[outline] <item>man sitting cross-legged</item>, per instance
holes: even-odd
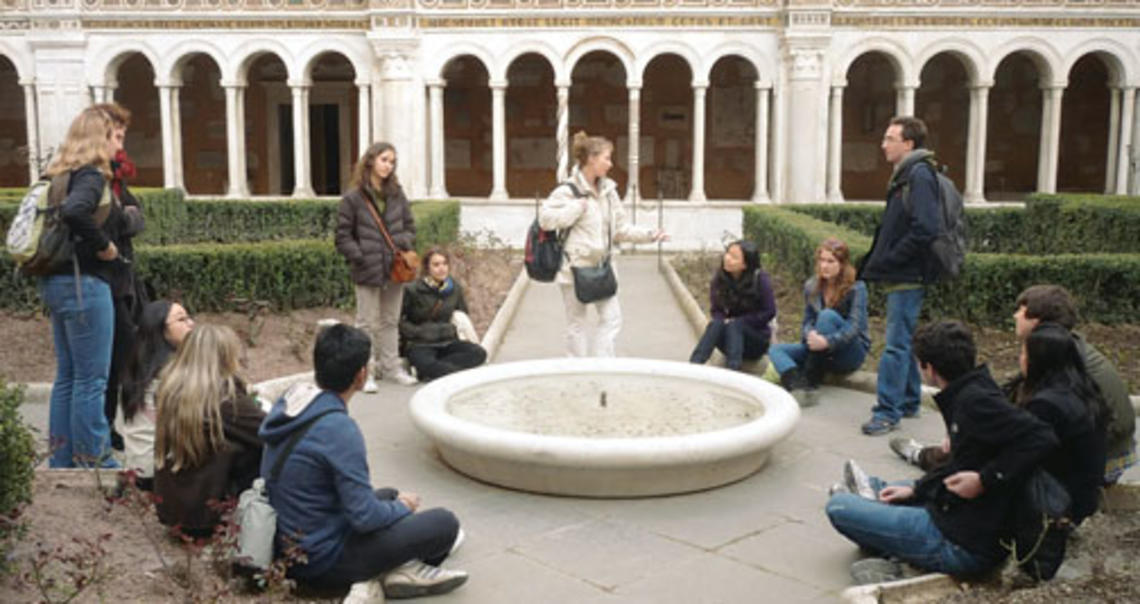
[[[871,487],[858,490],[876,499],[850,492],[835,492],[825,508],[830,521],[838,531],[862,547],[925,570],[970,576],[996,567],[1007,555],[998,540],[1006,537],[1016,491],[1030,471],[1058,442],[1049,425],[1009,403],[985,366],[975,366],[976,349],[970,331],[960,322],[945,321],[923,326],[914,335],[914,349],[923,378],[942,390],[934,397],[950,436],[950,457],[944,465],[916,480],[887,485],[874,477],[863,482]],[[859,583],[898,578],[883,570],[887,560],[857,561],[851,571]],[[866,577],[861,572],[875,566],[879,576]]]
[[[419,496],[390,489],[372,490],[364,440],[357,424],[347,413],[347,402],[364,387],[371,345],[368,336],[358,329],[340,324],[326,328],[318,335],[314,350],[315,379],[318,387],[295,387],[277,402],[259,431],[266,444],[260,471],[266,479],[270,502],[277,512],[277,546],[284,547],[287,539],[300,546],[308,561],[291,567],[288,574],[304,583],[324,588],[352,587],[345,603],[383,602],[385,593],[390,597],[412,597],[449,592],[466,581],[467,573],[438,567],[456,543],[461,530],[453,513],[441,508],[418,512]],[[272,480],[272,471],[280,455],[287,455],[276,480]],[[303,433],[289,452],[290,440]]]

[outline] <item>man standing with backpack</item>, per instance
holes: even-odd
[[[924,147],[927,130],[922,120],[907,116],[892,118],[881,143],[885,157],[894,167],[887,189],[886,206],[869,252],[862,260],[858,278],[868,282],[877,281],[882,283],[887,293],[886,345],[878,367],[877,400],[870,419],[861,426],[865,435],[881,435],[897,429],[900,418],[918,416],[920,407],[921,379],[917,364],[912,354],[912,340],[917,324],[924,296],[924,285],[938,279],[939,264],[930,247],[939,235],[943,222],[939,193],[939,180],[933,159],[934,153]]]

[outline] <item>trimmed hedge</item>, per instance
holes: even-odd
[[[325,238],[233,243],[204,243],[157,246],[141,244],[136,251],[137,273],[153,288],[157,296],[178,299],[196,311],[226,310],[234,308],[236,299],[268,301],[276,309],[349,304],[353,299],[353,290],[345,261],[336,251],[330,236]],[[458,203],[413,203],[417,224],[417,248],[421,253],[430,247],[455,241],[458,237]],[[37,308],[40,304],[35,280],[20,277],[15,271],[10,257],[3,253],[0,257],[0,308],[15,309]]]
[[[1012,304],[1018,293],[1028,286],[1039,283],[1055,283],[1065,286],[1074,294],[1086,319],[1106,323],[1132,322],[1140,313],[1140,254],[1072,254],[1045,256],[969,253],[961,277],[928,289],[923,314],[929,317],[952,317],[980,324],[1006,326],[1011,323]],[[870,249],[870,238],[843,226],[821,221],[802,213],[774,207],[749,207],[744,209],[744,234],[799,280],[811,275],[814,249],[823,238],[834,235],[847,241],[856,262]],[[884,308],[882,288],[872,286],[872,313]]]

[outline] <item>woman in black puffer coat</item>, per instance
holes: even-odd
[[[405,291],[399,327],[407,357],[416,370],[419,380],[428,381],[461,370],[481,365],[486,359],[486,352],[478,343],[459,340],[456,326],[451,322],[455,311],[468,312],[461,285],[449,275],[449,257],[440,249],[432,249],[425,254],[420,279],[409,284]]]

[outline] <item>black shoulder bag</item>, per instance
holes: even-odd
[[[581,303],[586,304],[610,298],[616,294],[617,288],[616,276],[613,271],[611,260],[612,232],[612,209],[611,202],[607,199],[608,216],[606,226],[606,253],[602,260],[595,266],[583,267],[571,267],[574,280],[575,295]]]

